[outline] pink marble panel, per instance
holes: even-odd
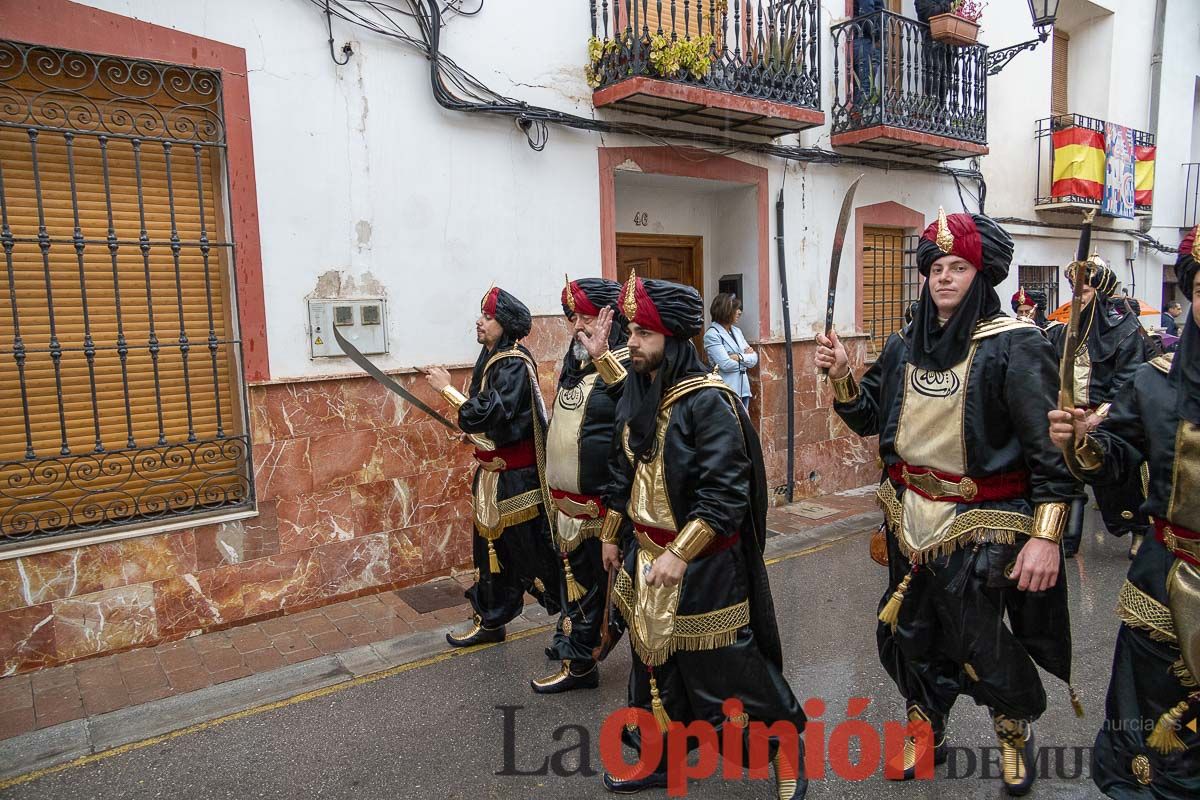
[[[254,451],[256,490],[259,500],[267,500],[279,497],[288,497],[311,492],[314,484],[313,463],[310,459],[309,439],[275,441],[256,447]]]
[[[420,534],[422,529],[408,528],[387,533],[390,552],[389,583],[412,581],[427,572],[424,565]]]
[[[318,547],[310,552],[305,589],[306,597],[313,600],[323,600],[386,584],[391,581],[391,548],[388,535],[381,533],[343,542],[337,542]]]
[[[300,551],[280,554],[237,565],[237,576],[242,586],[243,617],[253,617],[308,603],[313,599],[307,590],[308,574],[310,568],[309,551]]]
[[[277,500],[278,532],[281,552],[305,550],[328,542],[349,540],[365,532],[358,527],[353,496],[349,488],[343,488]]]
[[[66,661],[108,651],[117,650],[154,640],[159,637],[153,591],[151,584],[144,583],[114,588],[53,602],[57,660]]]
[[[241,520],[204,526],[196,529],[194,535],[196,546],[196,570],[202,571],[226,564],[234,564],[267,556],[280,552],[278,525],[277,500],[260,500],[258,504],[258,516]]]
[[[169,637],[237,621],[242,618],[244,610],[241,586],[237,568],[232,566],[223,566],[157,581],[153,585],[156,615],[160,637]]]
[[[52,664],[56,659],[56,644],[53,605],[45,603],[35,606],[27,607],[0,613],[0,676],[7,676]]]

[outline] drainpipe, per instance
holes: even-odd
[[[779,274],[785,343],[787,418],[787,473],[786,492],[787,502],[791,504],[794,500],[795,477],[794,426],[794,377],[792,331],[790,316],[790,305],[785,262],[784,221],[784,195],[782,187],[779,192],[776,208],[777,224],[777,257]]]
[[[1162,67],[1165,33],[1165,23],[1167,0],[1156,0],[1152,45],[1152,54],[1150,64],[1150,76],[1151,80],[1149,106],[1148,132],[1153,133],[1157,138],[1159,117],[1162,74]],[[1143,219],[1140,226],[1143,232],[1147,232],[1152,226],[1152,219]]]

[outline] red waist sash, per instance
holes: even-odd
[[[490,471],[501,471],[526,468],[536,466],[536,452],[533,439],[525,440],[491,451],[475,450],[474,457],[481,467]]]
[[[1195,531],[1165,520],[1152,519],[1158,540],[1177,557],[1195,566],[1200,567],[1200,532]]]
[[[1026,495],[1029,490],[1029,473],[1019,471],[978,478],[965,477],[900,462],[889,466],[888,473],[892,480],[931,500],[969,504],[1014,499]]]

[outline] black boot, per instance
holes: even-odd
[[[651,789],[661,789],[667,787],[667,774],[665,770],[654,772],[647,777],[637,780],[623,780],[616,778],[607,772],[603,774],[602,782],[605,788],[610,792],[617,794],[632,794]]]
[[[456,635],[452,633],[446,633],[446,640],[452,647],[468,647],[480,644],[505,641],[505,626],[493,629],[487,629],[482,626],[482,621],[479,615],[474,615],[471,628],[462,635]]]
[[[801,741],[798,753],[800,763],[796,765],[789,764],[784,756],[782,749],[777,750],[772,760],[776,781],[776,794],[777,800],[804,800],[808,786],[808,781],[804,774],[804,754],[803,745]]]
[[[577,689],[596,689],[599,684],[598,665],[594,662],[578,662],[574,663],[570,660],[563,660],[561,669],[556,673],[548,677],[531,681],[531,687],[536,694],[550,694],[561,693]]]
[[[926,746],[924,740],[906,735],[904,747],[900,755],[899,764],[888,763],[891,769],[885,771],[885,777],[890,780],[908,781],[916,778],[916,768],[923,754],[921,748]],[[940,720],[938,724],[934,724],[930,715],[917,704],[911,704],[908,709],[907,715],[909,723],[924,722],[930,724],[934,745],[933,762],[935,766],[940,765],[946,761],[948,754],[946,745],[944,720]],[[899,777],[890,777],[898,773]]]
[[[1007,794],[1016,797],[1023,796],[1029,793],[1036,778],[1036,755],[1032,723],[1024,720],[1016,720],[997,713],[993,713],[993,723],[1000,747],[1003,785]]]

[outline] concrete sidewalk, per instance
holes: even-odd
[[[470,611],[461,594],[472,579],[470,571],[419,586],[373,595],[180,641],[0,679],[0,781],[205,723],[238,712],[354,680],[372,680],[419,666],[424,660],[448,655],[443,633],[469,619]],[[767,559],[778,559],[869,530],[881,519],[871,493],[867,489],[823,496],[770,510]],[[544,630],[552,622],[541,608],[530,602],[524,614],[508,626],[510,640]]]

